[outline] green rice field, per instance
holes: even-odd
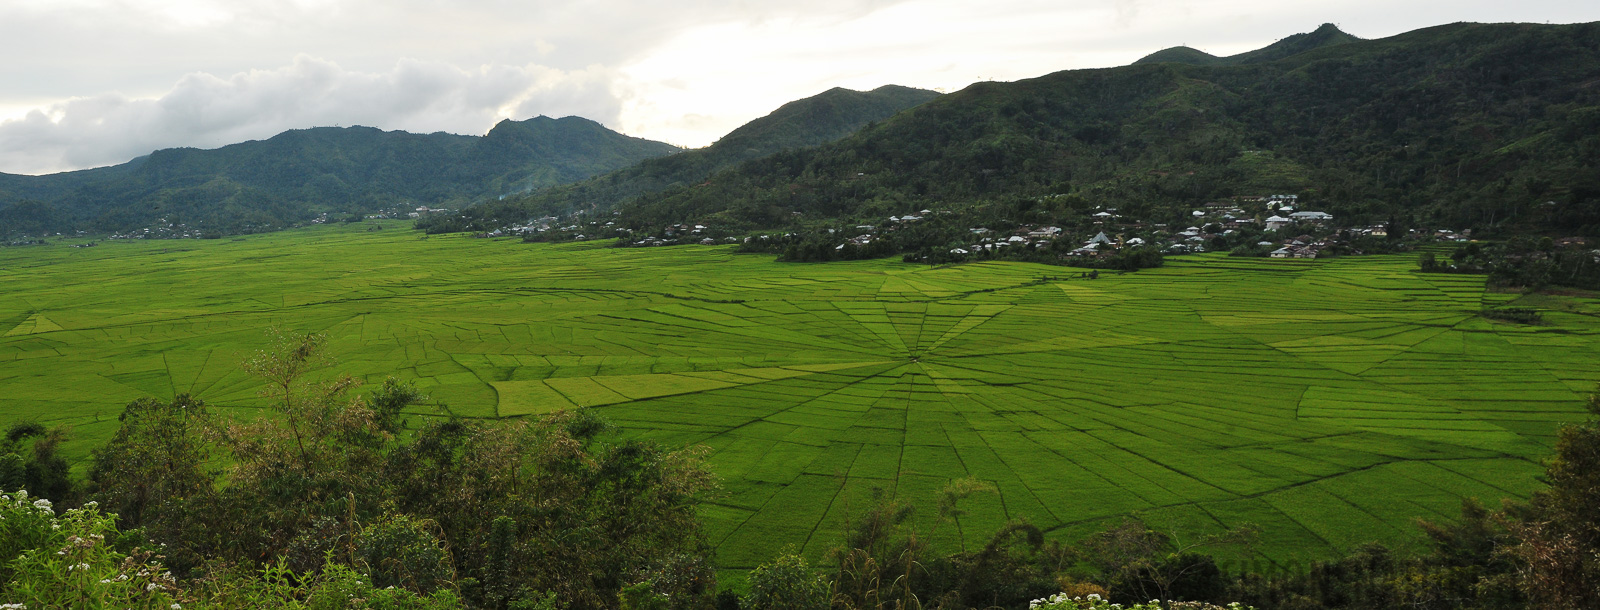
[[[1526,497],[1560,423],[1583,418],[1582,400],[1600,379],[1600,303],[1583,297],[1538,297],[1549,309],[1539,327],[1487,321],[1476,312],[1519,297],[1485,292],[1481,276],[1417,274],[1414,255],[1306,261],[1201,256],[1169,258],[1166,267],[1088,281],[1072,269],[1015,263],[984,263],[932,268],[888,260],[788,265],[721,247],[613,249],[596,244],[537,245],[455,236],[426,238],[392,223],[372,233],[359,226],[322,227],[228,240],[104,242],[90,249],[56,245],[0,250],[0,425],[26,419],[73,426],[77,458],[113,433],[121,406],[134,398],[191,393],[228,411],[248,413],[259,405],[257,384],[238,367],[272,326],[326,333],[338,369],[376,382],[389,375],[411,380],[464,417],[517,417],[563,409],[592,408],[632,437],[708,446],[726,492],[705,511],[722,568],[752,568],[788,544],[815,558],[836,542],[845,516],[866,506],[876,489],[921,505],[917,527],[945,549],[979,545],[1007,519],[1024,518],[1067,541],[1133,512],[1157,528],[1188,535],[1250,522],[1264,529],[1258,551],[1276,563],[1319,558],[1370,540],[1408,546],[1420,538],[1413,521],[1457,515],[1461,498]],[[937,525],[931,500],[950,480],[970,476],[993,483],[998,493],[974,495],[957,523]]]

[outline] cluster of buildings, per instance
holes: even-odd
[[[491,234],[499,231],[502,235],[525,235],[537,233],[549,230],[556,222],[559,218],[552,216],[546,216],[536,219],[531,219],[520,225],[515,225],[502,229],[498,229],[488,236],[499,236]],[[574,230],[577,225],[573,225]]]
[[[45,239],[51,237],[62,237],[64,233],[58,232],[52,233],[46,232],[37,238],[31,235],[21,235],[3,242],[0,245],[9,246],[47,245],[49,242]],[[84,236],[88,235],[88,231],[78,230],[73,233],[74,236]],[[73,247],[84,247],[81,245]],[[96,245],[92,243],[90,245]]]
[[[835,250],[843,250],[846,245],[865,246],[873,242],[874,236],[871,234],[862,234],[849,239],[844,243],[840,244],[835,247]]]
[[[1216,237],[1224,237],[1236,242],[1240,233],[1249,229],[1276,231],[1295,226],[1324,227],[1332,223],[1333,215],[1319,211],[1297,211],[1298,195],[1267,195],[1235,198],[1229,201],[1212,202],[1190,212],[1189,216],[1197,225],[1173,231],[1166,224],[1124,221],[1115,208],[1101,208],[1088,215],[1096,234],[1065,253],[1074,257],[1101,257],[1113,255],[1124,248],[1158,244],[1168,254],[1203,253]],[[1045,247],[1063,236],[1062,228],[1024,226],[1007,235],[994,235],[985,227],[973,227],[968,231],[979,238],[975,243],[949,250],[951,254],[964,255],[1010,247]],[[1307,249],[1300,257],[1311,257],[1322,245],[1296,238],[1281,243],[1267,242],[1260,244]]]
[[[407,216],[414,219],[429,215],[447,213],[451,212],[453,210],[442,208],[433,208],[425,205],[423,206],[417,206],[414,211],[408,212]]]
[[[1079,257],[1100,257],[1113,255],[1123,248],[1150,245],[1160,246],[1166,254],[1181,254],[1205,252],[1221,236],[1231,247],[1239,244],[1241,233],[1247,235],[1257,230],[1278,231],[1294,227],[1329,227],[1335,218],[1329,213],[1309,210],[1297,212],[1298,195],[1264,195],[1232,198],[1232,200],[1212,202],[1190,212],[1189,217],[1196,225],[1171,231],[1165,223],[1120,222],[1115,209],[1105,208],[1090,215],[1094,225],[1100,230],[1094,235],[1066,254]],[[1258,242],[1258,246],[1276,246],[1273,256],[1308,258],[1335,242],[1337,238],[1318,240],[1303,235],[1283,242]],[[1379,236],[1384,236],[1383,227],[1368,227]],[[1117,230],[1142,236],[1130,237],[1118,235]]]
[[[1303,223],[1324,224],[1329,223],[1333,220],[1333,216],[1324,212],[1315,211],[1290,212],[1287,217],[1275,213],[1264,220],[1264,225],[1267,230],[1278,230],[1293,223]]]
[[[1232,199],[1242,205],[1264,205],[1266,210],[1273,211],[1292,212],[1298,204],[1298,195],[1288,194],[1276,194],[1272,195],[1239,196]]]
[[[183,223],[170,223],[164,218],[158,220],[155,226],[131,230],[124,233],[115,233],[107,236],[107,239],[117,240],[134,239],[200,239],[208,233],[215,235],[214,232],[203,230],[197,227],[190,227]]]
[[[1335,245],[1335,238],[1327,238],[1319,240],[1309,235],[1301,235],[1290,239],[1283,240],[1281,244],[1267,241],[1260,242],[1256,245],[1267,247],[1277,245],[1282,246],[1268,253],[1271,258],[1287,258],[1314,259],[1325,249]]]
[[[1124,247],[1134,247],[1144,245],[1146,241],[1142,238],[1134,237],[1125,240],[1120,238],[1112,238],[1102,231],[1086,241],[1083,245],[1068,252],[1068,256],[1083,257],[1097,257],[1112,253]]]
[[[1054,226],[1037,227],[1031,226],[1024,226],[1016,229],[1009,235],[997,235],[986,237],[981,237],[975,242],[967,246],[950,249],[950,254],[967,255],[981,251],[994,251],[1009,247],[1026,247],[1039,248],[1049,245],[1063,233],[1062,229]],[[985,227],[968,228],[970,234],[982,236],[994,233]]]
[[[661,236],[646,236],[630,244],[633,246],[642,247],[663,246],[681,243],[698,243],[704,245],[714,245],[720,243],[736,243],[738,238],[728,237],[720,241],[708,234],[712,229],[708,225],[683,223],[667,226],[662,232]],[[615,223],[607,222],[602,226],[623,234],[632,234],[632,230],[625,228],[613,228]]]

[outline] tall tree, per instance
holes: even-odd
[[[1523,582],[1526,593],[1542,608],[1557,610],[1579,610],[1600,608],[1600,423],[1592,419],[1584,423],[1565,426],[1558,433],[1554,455],[1547,463],[1546,472],[1549,488],[1535,494],[1530,502],[1531,513],[1513,527],[1522,542],[1511,550],[1525,563]],[[1587,405],[1592,414],[1600,415],[1600,394],[1591,395]]]

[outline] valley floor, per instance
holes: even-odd
[[[614,249],[592,244],[535,245],[452,236],[426,238],[395,222],[382,231],[334,225],[218,241],[113,241],[88,249],[58,245],[0,250],[0,425],[26,419],[72,426],[79,458],[114,432],[122,403],[140,397],[187,393],[245,414],[259,407],[258,386],[239,366],[272,326],[327,333],[337,369],[377,382],[390,375],[412,380],[460,416],[509,417],[577,407],[593,408],[634,437],[708,446],[727,492],[706,511],[721,566],[751,568],[789,544],[815,558],[836,542],[845,516],[866,507],[876,489],[917,503],[919,530],[947,548],[981,546],[1006,519],[1023,518],[1071,540],[1135,510],[1153,527],[1187,536],[1249,522],[1264,530],[1258,550],[1278,564],[1321,558],[1371,539],[1405,546],[1419,538],[1412,519],[1450,519],[1468,495],[1489,503],[1529,494],[1558,423],[1583,419],[1582,399],[1600,378],[1600,302],[1567,296],[1534,327],[1487,321],[1476,313],[1517,296],[1485,292],[1482,276],[1415,274],[1415,256],[1297,261],[1200,256],[1169,258],[1166,267],[1088,281],[1074,269],[994,262],[934,268],[887,260],[787,265],[720,247]],[[999,492],[970,497],[958,522],[938,525],[933,497],[949,480],[969,476],[992,482]]]

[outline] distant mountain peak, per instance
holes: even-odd
[[[1161,50],[1146,56],[1134,62],[1134,64],[1163,63],[1180,63],[1198,65],[1212,65],[1218,63],[1222,59],[1208,53],[1186,46],[1178,46]]]
[[[897,85],[884,85],[867,92],[836,86],[809,97],[786,103],[767,115],[751,121],[731,131],[709,146],[650,160],[574,184],[557,187],[524,197],[470,207],[453,217],[439,217],[423,227],[427,230],[458,230],[462,227],[479,227],[484,231],[501,225],[503,221],[578,210],[606,210],[639,197],[680,186],[702,184],[716,172],[769,155],[826,144],[844,138],[875,122],[886,120],[903,111],[941,96],[938,92]]]
[[[753,146],[764,155],[786,149],[814,145],[838,139],[855,131],[867,122],[862,115],[871,116],[873,120],[885,118],[901,110],[938,97],[936,92],[895,85],[886,85],[866,92],[840,87],[834,87],[816,95],[789,102],[767,115],[736,128],[712,145],[735,146],[741,151]]]
[[[123,165],[44,176],[0,176],[0,235],[85,228],[109,232],[139,228],[160,218],[181,218],[188,231],[249,232],[306,221],[324,212],[345,216],[389,209],[401,202],[433,205],[450,201],[451,206],[568,183],[678,152],[679,147],[620,134],[584,117],[542,117],[502,121],[482,137],[443,133],[421,134],[359,126],[292,129],[265,139],[230,144],[216,149],[176,148],[161,149]],[[23,198],[40,204],[22,211],[11,210]]]
[[[1187,46],[1173,47],[1156,52],[1137,60],[1133,64],[1162,63],[1179,63],[1195,65],[1234,65],[1269,62],[1328,46],[1360,41],[1364,39],[1343,32],[1333,23],[1325,23],[1311,32],[1294,34],[1260,49],[1226,57],[1218,57]]]

